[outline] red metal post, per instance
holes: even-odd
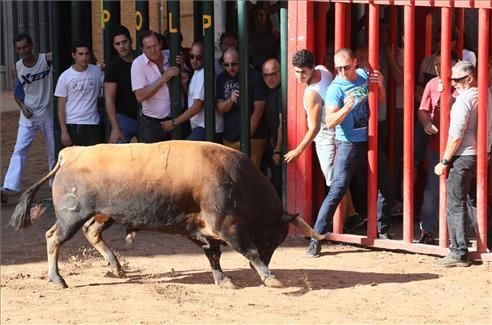
[[[442,159],[446,145],[448,136],[451,89],[450,77],[451,69],[451,47],[452,13],[452,8],[444,7],[441,10],[441,73],[440,71],[441,80],[444,86],[444,90],[441,95],[440,104],[440,158]],[[442,247],[448,247],[448,240],[446,218],[446,174],[439,176],[440,181],[439,194],[440,201],[439,204],[439,245]]]
[[[488,178],[487,171],[487,126],[488,84],[488,63],[489,49],[488,44],[490,41],[490,32],[489,28],[490,18],[490,10],[481,8],[479,11],[479,19],[478,70],[478,84],[479,88],[478,115],[477,150],[477,215],[478,227],[477,250],[480,253],[486,252],[487,246],[487,182]]]
[[[367,209],[368,219],[367,235],[369,239],[375,238],[377,235],[376,223],[377,215],[377,206],[378,184],[377,180],[378,170],[378,96],[379,86],[375,83],[370,83],[369,90],[370,90],[368,99],[370,115],[369,119],[368,138],[368,205]],[[379,5],[372,3],[369,6],[369,28],[368,59],[371,70],[379,70]]]
[[[295,164],[287,166],[287,207],[289,211],[300,213],[307,222],[311,222],[312,214],[312,151],[309,146]],[[312,38],[312,26],[306,23],[312,19],[312,11],[308,10],[312,3],[303,1],[289,3],[288,10],[288,17],[294,17],[288,20],[288,59],[292,58],[293,54],[298,50],[308,48],[314,41]],[[288,90],[287,107],[287,142],[288,148],[295,148],[305,132],[306,128],[306,122],[305,113],[303,107],[303,95],[305,86],[298,84],[293,73],[289,68],[288,78],[289,92]]]
[[[396,88],[395,83],[392,78],[389,78],[388,83],[387,99],[388,117],[388,157],[390,169],[390,172],[394,179],[396,178],[395,172],[396,168],[396,164],[400,162],[396,160],[396,146],[395,136],[396,128]],[[394,4],[390,7],[389,34],[389,42],[392,49],[395,50],[397,47],[397,8]]]
[[[413,144],[414,134],[414,83],[415,79],[414,74],[414,39],[415,17],[415,5],[413,0],[404,6],[404,10],[404,79],[404,151],[403,155],[404,159],[403,168],[403,186],[404,190],[403,197],[403,215],[404,221],[403,238],[405,242],[413,242],[414,210],[413,203],[414,199],[413,184],[413,170],[414,166],[413,162],[414,152]]]
[[[455,23],[458,30],[459,34],[458,40],[455,49],[456,53],[460,59],[462,59],[464,44],[464,8],[456,8],[455,11]]]
[[[316,62],[321,63],[319,62],[324,62],[327,47],[326,46],[327,43],[326,38],[326,16],[328,8],[329,2],[316,2],[314,5],[315,9],[314,13],[316,17],[316,27],[314,31],[316,35],[316,48],[315,46],[316,51],[315,56],[316,54]]]
[[[334,49],[335,53],[338,49],[345,47],[347,45],[346,40],[346,21],[348,9],[347,4],[343,3],[335,3],[335,32]],[[344,219],[346,210],[344,203],[344,200],[342,200],[339,205],[337,209],[333,218],[333,233],[338,234],[344,233],[343,232]]]
[[[425,56],[428,56],[432,54],[432,34],[433,14],[433,9],[428,7],[428,11],[425,17]]]

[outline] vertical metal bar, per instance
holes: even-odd
[[[237,36],[238,32],[238,1],[234,0],[230,1],[226,1],[226,31],[230,32]]]
[[[478,226],[477,251],[484,254],[487,250],[487,185],[488,176],[487,165],[487,122],[489,117],[487,116],[488,94],[488,62],[489,52],[488,43],[490,43],[490,31],[489,27],[490,19],[490,9],[479,8],[479,16],[478,69],[478,85],[479,89],[478,108],[477,156],[477,218]]]
[[[287,85],[288,47],[288,25],[287,6],[285,2],[282,1],[280,11],[280,49],[281,83],[280,110],[282,114],[282,119],[280,122],[282,126],[282,152],[287,152]],[[284,164],[282,171],[282,201],[284,205],[284,209],[287,209],[287,169]]]
[[[316,62],[323,62],[326,54],[326,17],[328,6],[328,2],[316,2],[314,5],[315,9],[316,25],[317,28],[314,29],[316,34]]]
[[[71,25],[71,38],[72,42],[76,40],[81,40],[81,31],[82,23],[80,14],[81,10],[81,2],[79,1],[74,1],[70,2],[70,11],[71,15],[70,19]]]
[[[120,24],[120,3],[116,1],[101,0],[102,2],[102,23],[103,29],[104,51],[104,61],[107,63],[111,62],[112,58],[114,55],[114,50],[112,45],[111,34],[116,26]]]
[[[250,156],[250,117],[248,104],[249,94],[248,84],[249,68],[249,58],[248,21],[248,10],[246,0],[238,0],[238,28],[239,54],[240,52],[239,63],[240,93],[239,102],[241,114],[241,121],[240,126],[241,130],[240,135],[240,147],[242,152]]]
[[[346,21],[348,9],[346,4],[342,3],[335,3],[335,31],[334,50],[335,52],[339,49],[347,46],[346,30],[345,29],[347,25]],[[339,205],[334,215],[333,220],[333,233],[338,234],[343,233],[344,220],[346,209],[345,204],[343,199]]]
[[[179,1],[168,1],[168,42],[170,49],[170,62],[171,66],[177,66],[176,60],[176,56],[179,55],[180,49],[180,5]],[[181,104],[182,100],[181,93],[181,86],[180,77],[179,75],[171,79],[171,115],[174,119],[182,113]],[[179,124],[173,131],[173,139],[181,139],[182,135],[182,129]]]
[[[346,29],[346,13],[347,11],[346,4],[337,2],[335,5],[335,33],[334,48],[334,52],[338,51],[337,50],[346,46],[345,27]]]
[[[458,40],[455,49],[456,53],[461,60],[463,55],[464,41],[464,8],[455,8],[455,24],[458,30],[459,34]]]
[[[215,31],[214,20],[214,5],[213,1],[204,1],[202,9],[202,23],[200,24],[203,28],[202,33],[204,41],[204,51],[205,97],[205,121],[206,137],[207,141],[214,141],[215,125],[215,78],[214,57],[215,53],[214,40]],[[195,22],[197,20],[195,16]]]
[[[144,32],[149,30],[149,5],[148,1],[144,0],[135,0],[135,21],[136,37],[135,44],[138,44],[141,36]],[[140,46],[136,46],[136,50],[139,55],[141,52]]]
[[[451,92],[450,74],[451,72],[451,49],[450,45],[451,41],[452,17],[452,8],[444,7],[441,10],[441,71],[440,76],[444,86],[444,90],[441,95],[440,106],[440,158],[442,159],[447,142],[449,125],[449,119]],[[446,220],[446,175],[441,175],[439,178],[440,182],[439,193],[439,245],[442,247],[448,247],[447,229]]]
[[[432,46],[433,42],[432,38],[433,34],[432,32],[433,20],[433,8],[428,8],[427,15],[426,13],[425,20],[425,56],[428,56],[432,54]]]
[[[203,1],[198,1],[194,0],[193,3],[193,15],[194,37],[194,41],[198,41],[203,39],[204,35],[203,20]]]
[[[396,164],[400,162],[396,160],[396,146],[395,136],[396,128],[396,86],[392,77],[388,81],[388,89],[387,93],[388,105],[387,104],[388,112],[388,157],[390,169],[390,172],[394,179],[396,179],[395,171],[396,169]],[[389,33],[389,39],[390,45],[393,50],[396,50],[397,46],[397,8],[394,4],[390,8]]]
[[[368,197],[367,208],[368,220],[367,235],[370,240],[377,236],[376,222],[377,216],[377,202],[378,184],[377,180],[378,172],[378,108],[379,87],[378,84],[370,83],[369,88],[369,98],[368,96],[369,110],[368,145]],[[369,7],[369,27],[368,34],[369,38],[368,51],[368,58],[370,67],[374,70],[379,70],[379,5],[370,2]]]
[[[404,222],[403,237],[404,241],[409,242],[413,241],[414,194],[413,187],[413,164],[414,150],[413,146],[414,132],[414,83],[415,79],[414,74],[414,44],[415,12],[415,3],[412,1],[404,6],[404,12],[404,102],[404,143],[403,186],[404,190],[403,197]]]

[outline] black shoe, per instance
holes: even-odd
[[[306,253],[306,257],[310,257],[312,258],[319,257],[319,254],[321,250],[321,242],[317,240],[311,240],[308,249]]]
[[[420,238],[418,242],[419,243],[421,244],[434,245],[434,239],[432,234],[431,233],[427,233],[422,231]]]
[[[391,240],[392,238],[390,234],[388,233],[390,232],[384,232],[386,233],[382,233],[378,234],[378,238],[381,239]]]

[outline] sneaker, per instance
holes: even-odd
[[[317,240],[311,240],[308,249],[306,253],[306,257],[310,257],[312,258],[319,257],[319,254],[321,250],[321,242]]]
[[[435,267],[447,268],[454,267],[467,267],[471,265],[471,262],[466,260],[455,259],[455,258],[448,256],[444,257],[444,258],[434,261],[432,265]]]
[[[432,234],[431,233],[427,233],[422,231],[420,238],[418,242],[419,243],[421,244],[434,245],[434,239]]]
[[[382,233],[378,234],[378,238],[381,239],[391,240],[392,239],[391,235],[387,232],[386,233]]]

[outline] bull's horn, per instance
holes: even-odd
[[[314,239],[319,240],[323,240],[327,237],[319,234],[308,225],[303,219],[298,216],[292,220],[291,223],[298,227],[305,235]]]

